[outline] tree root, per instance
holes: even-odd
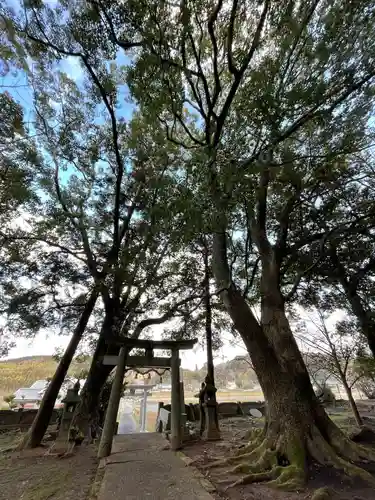
[[[294,491],[303,489],[305,482],[305,471],[293,465],[290,465],[286,467],[276,466],[268,471],[251,473],[241,478],[228,486],[226,490],[237,486],[262,482],[267,482],[267,486],[288,491]]]
[[[273,487],[281,490],[288,491],[297,491],[301,490],[305,487],[306,479],[306,474],[305,467],[300,467],[296,465],[290,465],[285,467],[278,467],[274,469],[277,477],[268,483],[268,487]]]
[[[264,433],[264,429],[262,428],[251,428],[243,437],[242,439],[249,442],[254,441],[261,441]]]
[[[269,471],[265,472],[262,472],[250,474],[243,477],[234,482],[228,486],[225,490],[241,485],[257,483],[271,481],[273,478],[273,471]]]
[[[257,449],[258,447],[262,446],[264,441],[260,439],[255,439],[257,440],[250,441],[244,446],[240,447],[235,453],[236,454],[234,455],[239,457],[250,453]]]
[[[260,445],[257,443],[252,443],[244,447],[239,450],[232,456],[222,459],[217,460],[204,466],[203,468],[213,468],[236,464],[238,462],[242,462],[245,460],[251,462],[251,461],[260,459],[260,457],[267,449],[267,441],[263,441]]]
[[[292,491],[303,489],[306,481],[306,464],[308,456],[320,464],[336,468],[341,470],[350,477],[357,477],[375,486],[375,479],[369,472],[357,465],[366,460],[375,460],[375,450],[357,444],[351,441],[336,427],[328,427],[326,437],[324,437],[316,425],[310,431],[299,435],[298,429],[289,428],[278,434],[269,434],[261,440],[255,439],[237,451],[235,455],[218,460],[206,465],[205,468],[211,468],[227,466],[234,466],[228,470],[228,474],[240,473],[245,475],[229,485],[226,489],[241,485],[267,481],[268,486],[283,490]],[[222,483],[229,483],[225,479]]]
[[[260,450],[264,447],[260,446],[258,452],[258,448],[248,455],[242,455],[236,458],[247,459],[233,468],[230,472],[237,473],[259,473],[265,470],[270,469],[278,464],[276,451],[268,449],[265,449],[258,459],[257,457],[260,453]]]
[[[349,460],[354,462],[367,461],[375,461],[375,449],[368,447],[362,445],[354,442],[344,435],[337,428],[331,428],[330,431],[330,441],[331,445],[337,453],[341,456],[345,457]]]
[[[311,457],[319,463],[323,465],[327,465],[341,470],[350,477],[358,477],[375,486],[375,478],[368,472],[364,469],[352,463],[351,460],[355,461],[359,461],[364,451],[358,447],[358,450],[354,449],[350,446],[346,447],[348,441],[346,438],[342,439],[343,442],[339,448],[338,443],[334,440],[331,446],[323,437],[317,429],[316,429],[311,438],[307,442],[307,448]]]
[[[287,438],[283,435],[273,439],[269,437],[265,438],[261,443],[257,441],[249,443],[245,449],[241,449],[241,454],[216,461],[208,465],[207,468],[216,467],[220,467],[226,465],[236,465],[228,473],[245,473],[246,475],[229,485],[226,489],[232,488],[239,485],[250,484],[260,482],[266,482],[272,487],[285,490],[297,490],[302,489],[306,479],[305,466],[305,453],[298,439]]]

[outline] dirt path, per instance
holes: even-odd
[[[88,496],[97,468],[96,450],[91,446],[85,446],[80,448],[73,457],[61,459],[51,456],[45,456],[46,449],[29,450],[21,453],[8,453],[0,456],[0,500],[87,500]]]

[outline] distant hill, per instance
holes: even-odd
[[[24,387],[28,387],[33,384],[36,380],[46,379],[53,376],[57,366],[57,363],[52,356],[28,356],[28,357],[6,360],[0,362],[0,406],[2,406],[3,396],[13,393],[19,388]],[[70,373],[72,374],[86,367],[86,363],[72,363]]]
[[[21,358],[0,361],[0,408],[3,404],[3,396],[13,393],[18,389],[22,387],[28,387],[33,384],[36,380],[45,379],[52,377],[57,367],[57,363],[52,356],[30,356]],[[234,385],[239,389],[250,389],[257,385],[257,378],[247,362],[243,360],[234,359],[215,366],[215,378],[218,389],[226,389],[230,384]],[[191,370],[184,369],[184,380],[187,389],[196,390],[204,379],[206,375],[206,368],[202,367],[201,369]],[[88,366],[90,359],[85,362],[73,362],[69,372],[72,376]],[[163,377],[164,383],[168,383],[170,379],[168,371]],[[155,376],[154,383],[159,383],[159,376]]]

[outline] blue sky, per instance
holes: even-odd
[[[53,331],[41,331],[33,340],[25,339],[18,339],[16,347],[10,351],[8,358],[13,358],[34,355],[52,355],[58,349],[65,348],[69,341],[69,337],[59,335]],[[8,91],[19,104],[23,107],[24,111],[25,122],[29,122],[32,133],[33,109],[32,91],[27,84],[27,77],[23,71],[17,71],[16,74],[9,73],[7,76],[0,78],[0,91]],[[84,70],[79,62],[79,58],[72,57],[68,57],[59,63],[60,69],[79,84],[84,81]],[[182,366],[186,368],[194,369],[195,365],[202,366],[206,360],[206,352],[199,347],[193,351],[181,353],[182,361]],[[216,362],[220,362],[224,359],[230,359],[238,355],[246,355],[245,349],[240,346],[236,345],[228,338],[225,342],[225,347],[216,354]],[[119,106],[116,111],[118,118],[122,117],[128,121],[131,117],[135,107],[127,101],[128,95],[127,87],[123,86],[120,90],[119,102]],[[129,64],[129,60],[121,50],[116,56],[116,63],[119,65],[125,65]],[[157,338],[161,337],[163,326],[153,328],[153,335]]]
[[[8,91],[16,101],[22,106],[24,113],[24,122],[29,128],[29,132],[31,136],[35,134],[33,124],[34,118],[32,89],[29,87],[27,76],[23,70],[10,71],[6,76],[0,77],[0,92]],[[66,347],[69,338],[59,336],[54,332],[47,332],[43,331],[32,341],[24,339],[18,339],[16,348],[12,349],[9,357],[16,357],[39,354],[53,354],[56,348]],[[59,68],[79,84],[83,82],[85,74],[78,57],[67,57],[59,63]],[[120,104],[116,111],[118,118],[122,117],[127,121],[131,118],[134,108],[134,106],[127,102],[128,92],[126,86],[121,86],[119,98]],[[129,63],[129,59],[120,50],[115,61],[119,65],[125,65]],[[64,175],[67,179],[70,174],[68,170]]]
[[[6,76],[0,77],[0,91],[8,91],[19,104],[23,107],[25,122],[30,124],[33,119],[33,105],[32,90],[28,85],[27,76],[23,70],[10,71]],[[57,66],[79,85],[83,82],[85,73],[78,57],[70,56],[62,60]],[[118,105],[116,112],[118,118],[122,117],[127,121],[131,119],[135,106],[129,102],[129,93],[126,84],[118,87],[119,94]],[[118,53],[115,61],[118,66],[127,65],[131,62],[121,49]]]
[[[30,129],[32,134],[33,109],[32,98],[32,92],[27,83],[27,78],[23,71],[18,70],[16,74],[10,73],[4,77],[0,77],[0,92],[7,90],[24,109],[25,122],[30,124]],[[31,342],[28,340],[22,339],[17,342],[17,347],[10,352],[10,357],[19,357],[28,355],[45,354],[53,354],[56,348],[64,348],[67,344],[70,338],[58,336],[55,332],[42,332]],[[59,63],[59,68],[76,81],[78,85],[83,82],[85,73],[80,63],[79,58],[70,56],[66,58]],[[228,333],[228,337],[225,341],[223,349],[218,353],[217,361],[233,358],[237,355],[243,355],[247,353],[244,348],[235,344]],[[135,108],[131,103],[127,102],[128,92],[126,86],[120,87],[119,106],[116,112],[118,118],[122,117],[127,121],[130,119]],[[193,369],[195,365],[201,366],[205,361],[206,357],[205,353],[201,348],[196,351],[184,353],[182,357],[182,366]],[[130,61],[121,49],[116,56],[116,63],[119,65],[127,65]],[[156,338],[160,336],[163,327],[155,327],[154,332]],[[69,170],[65,175],[69,178]]]

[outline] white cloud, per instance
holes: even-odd
[[[18,339],[16,343],[16,347],[11,350],[7,359],[29,356],[44,355],[53,355],[57,349],[65,349],[70,339],[70,336],[61,336],[54,333],[44,331],[35,336],[33,340],[22,339]],[[234,339],[229,332],[223,339],[223,347],[214,354],[214,363],[217,364],[234,358],[241,355],[247,355],[247,352],[240,338]],[[188,351],[182,351],[180,354],[182,367],[187,369],[194,370],[196,365],[201,368],[206,361],[206,351],[200,346]],[[344,316],[341,311],[335,311],[328,320],[328,326],[331,327],[340,319]],[[150,332],[155,340],[161,338],[162,326],[155,326]],[[297,341],[302,349],[306,348],[302,342]]]
[[[28,339],[24,338],[16,340],[16,346],[10,350],[9,354],[6,359],[20,358],[28,356],[49,355],[53,355],[58,348],[62,348],[65,349],[70,339],[69,336],[61,336],[45,332],[40,332],[32,339]]]
[[[54,333],[49,333],[44,331],[39,333],[32,339],[16,339],[16,345],[9,353],[6,359],[11,359],[29,356],[48,355],[53,355],[57,349],[61,348],[65,349],[70,339],[70,336],[61,336]],[[194,370],[196,365],[200,368],[206,361],[206,351],[199,347],[193,350],[181,352],[181,364],[183,368]],[[238,343],[239,345],[234,345],[233,342],[226,338],[223,348],[215,353],[215,364],[231,359],[239,355],[246,355],[246,349],[240,346],[240,340]],[[156,332],[155,337],[159,337]]]
[[[84,76],[84,70],[80,62],[80,58],[73,56],[68,56],[67,58],[61,61],[60,66],[62,70],[66,73],[68,77],[75,81],[76,83],[82,81]]]

